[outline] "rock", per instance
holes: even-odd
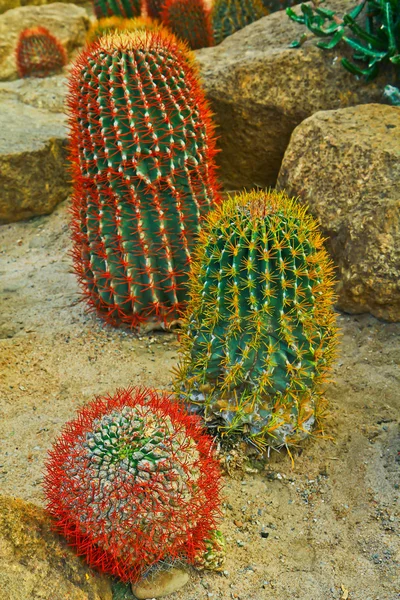
[[[84,8],[73,5],[69,5],[58,2],[44,6],[29,6],[17,8],[8,11],[0,16],[0,80],[10,80],[18,78],[15,57],[15,51],[20,32],[28,27],[39,25],[46,27],[64,46],[70,55],[76,48],[83,46],[90,21]]]
[[[31,598],[46,600],[68,599],[73,600],[112,600],[111,588],[108,579],[93,571],[70,549],[65,541],[51,531],[51,524],[43,510],[30,503],[15,499],[0,496],[0,597],[4,600],[27,600]]]
[[[298,196],[309,204],[312,214],[318,218],[324,235],[328,237],[327,246],[338,268],[338,307],[349,313],[369,312],[374,316],[390,321],[400,321],[400,107],[371,104],[331,111],[319,112],[307,119],[295,129],[284,157],[277,184],[279,189],[285,189],[290,196]]]
[[[57,204],[66,199],[71,190],[70,176],[67,169],[67,134],[64,115],[38,109],[11,99],[0,101],[0,224],[26,219],[33,216],[49,214]]]
[[[23,6],[32,5],[43,5],[53,3],[53,0],[0,0],[0,14],[5,12],[11,9]],[[62,2],[67,3],[82,4],[87,2],[87,0],[59,0]]]
[[[152,576],[132,586],[132,592],[138,600],[142,600],[156,598],[160,598],[166,596],[175,592],[184,586],[189,580],[189,576],[188,572],[180,568],[173,568],[168,570],[161,570],[157,572]]]
[[[293,130],[302,121],[317,111],[373,102],[382,102],[383,87],[392,80],[387,74],[367,84],[346,71],[339,62],[337,49],[329,51],[316,48],[311,32],[308,39],[299,49],[289,49],[289,44],[306,32],[306,28],[291,21],[283,10],[261,19],[231,36],[218,46],[200,50],[196,52],[204,87],[214,113],[221,152],[217,158],[220,165],[220,178],[226,189],[239,189],[243,187],[270,186],[275,184],[282,158]],[[329,7],[338,10],[348,4],[348,0],[329,0]]]
[[[27,104],[36,108],[48,110],[54,112],[63,113],[65,110],[65,100],[68,89],[67,86],[67,80],[64,74],[43,78],[36,78],[36,77],[20,79],[14,81],[0,82],[0,101],[5,100],[18,101],[24,104]]]

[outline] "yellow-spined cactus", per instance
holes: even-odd
[[[108,18],[104,18],[94,22],[88,32],[86,40],[89,44],[102,36],[113,32],[148,31],[156,32],[166,28],[159,22],[147,17],[139,17],[130,19],[114,16]]]

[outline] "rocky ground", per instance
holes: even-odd
[[[295,600],[394,600],[400,597],[399,495],[400,447],[399,423],[400,387],[400,324],[388,324],[367,316],[338,316],[343,336],[333,382],[327,393],[331,408],[324,439],[315,439],[294,453],[294,467],[285,452],[247,459],[239,469],[237,454],[226,456],[230,474],[225,475],[223,529],[228,541],[228,557],[223,574],[192,575],[191,583],[174,597],[178,600]],[[65,421],[73,416],[76,409],[95,395],[115,391],[116,387],[140,384],[165,389],[171,383],[170,369],[176,364],[178,344],[174,333],[158,333],[140,337],[105,327],[92,315],[86,315],[70,265],[67,205],[63,204],[50,216],[0,227],[0,416],[3,430],[0,440],[0,488],[2,493],[43,505],[42,472],[46,453]]]

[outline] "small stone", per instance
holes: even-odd
[[[160,571],[140,582],[138,584],[132,585],[132,592],[138,600],[146,600],[163,597],[173,593],[182,588],[189,580],[189,575],[187,571],[179,568],[173,568],[166,571]]]

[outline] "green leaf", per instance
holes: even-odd
[[[363,46],[354,40],[345,36],[344,35],[343,40],[347,42],[346,43],[359,52],[365,55],[366,56],[368,56],[381,59],[385,58],[387,54],[387,52],[380,52],[372,50],[364,46]]]
[[[329,42],[321,42],[317,43],[317,46],[324,49],[331,49],[335,47],[341,40],[343,38],[344,30],[342,29],[335,34]]]

